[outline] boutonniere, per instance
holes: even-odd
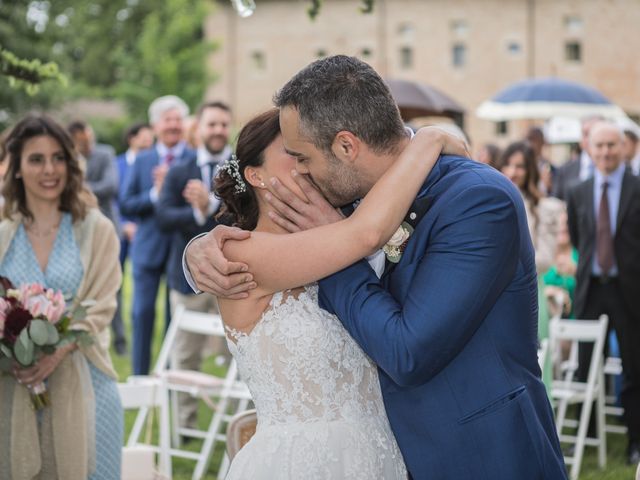
[[[389,241],[384,245],[383,250],[388,260],[393,263],[398,263],[400,260],[410,237],[414,230],[412,226],[406,222],[403,222],[396,231]]]

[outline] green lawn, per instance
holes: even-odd
[[[164,324],[165,289],[163,283],[156,305],[157,315],[152,347],[152,360],[151,365],[153,366],[161,346],[163,334]],[[131,346],[131,323],[130,318],[132,291],[132,279],[128,265],[125,269],[123,288],[123,300],[122,313],[126,328],[129,351]],[[196,463],[190,460],[174,458],[172,462],[173,474],[173,480],[190,480]],[[115,368],[118,373],[120,382],[125,382],[131,372],[130,356],[120,357],[112,349],[111,354]],[[206,478],[215,478],[216,473],[224,452],[222,448],[217,448],[210,463]],[[211,410],[201,402],[199,413],[199,427],[204,429],[208,426],[211,416]],[[135,412],[125,412],[125,442],[133,425],[135,418]],[[203,366],[203,370],[210,373],[223,374],[220,367],[216,367],[212,359],[208,359]],[[197,451],[201,445],[200,441],[195,440],[188,445],[187,449]],[[157,431],[154,427],[153,434],[155,439]]]
[[[597,466],[596,449],[588,447],[585,452],[585,456],[580,477],[581,480],[630,480],[634,478],[635,468],[627,466],[625,460],[626,438],[620,435],[608,434],[608,449],[607,467],[601,471]],[[157,317],[154,336],[152,366],[160,348],[162,339],[161,332],[164,326],[164,288],[163,286],[157,304]],[[131,339],[130,312],[132,289],[130,273],[128,267],[125,273],[123,289],[123,305],[122,312],[127,331],[128,339]],[[181,459],[173,459],[173,478],[177,480],[185,480],[190,479],[195,465],[193,461]],[[112,351],[113,361],[122,383],[131,373],[130,357],[119,357]],[[208,470],[207,478],[214,478],[223,453],[222,448],[217,448]],[[199,413],[200,428],[206,428],[211,416],[210,410],[202,403]],[[131,428],[135,417],[134,412],[127,412],[125,416],[125,431],[127,436]],[[221,373],[210,358],[202,368],[209,373]],[[189,447],[195,451],[201,442],[193,442]]]

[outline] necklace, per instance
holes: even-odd
[[[35,228],[35,224],[25,225],[25,229],[36,237],[41,238],[45,238],[56,232],[60,225],[60,221],[58,223],[46,229],[42,230]]]

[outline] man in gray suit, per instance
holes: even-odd
[[[69,124],[67,129],[73,140],[77,150],[85,158],[86,166],[85,179],[90,189],[98,199],[98,205],[102,213],[111,220],[118,234],[120,235],[120,223],[116,213],[115,204],[118,194],[119,188],[118,173],[115,161],[115,151],[110,145],[96,144],[93,129],[86,122],[78,120]],[[126,354],[126,338],[119,304],[112,321],[114,348],[119,355]]]
[[[114,203],[117,198],[119,185],[117,170],[115,164],[115,151],[110,145],[96,144],[93,129],[86,122],[77,120],[69,124],[67,128],[79,153],[86,159],[86,180],[91,191],[96,195],[101,212],[113,222],[116,229],[120,228],[114,208]]]

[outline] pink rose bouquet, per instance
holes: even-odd
[[[87,332],[70,329],[71,320],[84,318],[86,312],[82,306],[70,312],[62,292],[46,289],[40,284],[24,284],[16,287],[6,278],[0,276],[0,371],[7,373],[11,372],[16,363],[20,368],[27,368],[35,365],[42,356],[52,354],[59,348],[74,342],[84,345],[92,343],[92,339]],[[31,398],[35,409],[40,409],[50,405],[45,383],[30,387]]]

